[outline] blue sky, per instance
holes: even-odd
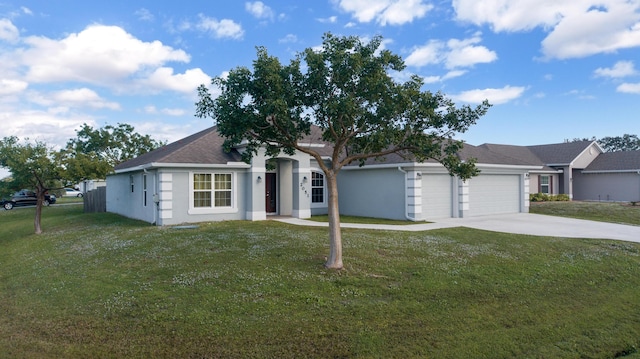
[[[325,0],[303,1],[284,0],[246,1],[22,1],[0,0],[0,137],[13,135],[42,140],[54,146],[63,146],[84,122],[95,127],[122,122],[133,124],[138,132],[171,142],[212,125],[211,120],[195,118],[196,86],[237,66],[251,66],[256,46],[263,46],[284,62],[303,49],[320,45],[323,32],[367,38],[382,34],[385,48],[404,57],[407,67],[402,76],[416,74],[425,78],[425,90],[444,92],[460,104],[474,104],[486,98],[494,105],[486,116],[460,138],[472,144],[496,143],[524,145],[554,143],[578,137],[600,137],[640,133],[640,0]]]

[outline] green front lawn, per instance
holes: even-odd
[[[640,225],[640,205],[633,206],[629,203],[593,202],[585,202],[574,201],[570,202],[532,202],[530,206],[530,212],[540,214],[559,216],[590,220],[635,225]]]
[[[397,220],[377,218],[350,216],[341,215],[340,218],[341,223],[369,224],[397,225],[410,225],[418,223],[430,223],[425,221],[419,222],[414,222],[406,220]],[[318,222],[328,222],[328,215],[315,215],[310,218],[310,220]]]
[[[627,242],[549,238],[505,234],[458,228],[417,233],[343,229],[345,269],[340,272],[322,269],[328,249],[326,228],[297,227],[273,221],[207,223],[191,229],[160,228],[110,214],[85,214],[79,206],[52,206],[43,210],[43,234],[36,237],[33,233],[33,209],[0,212],[0,357],[21,358],[207,358],[382,358],[613,358],[638,353],[640,341],[640,245]]]

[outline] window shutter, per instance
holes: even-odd
[[[538,193],[541,193],[541,181],[542,175],[538,175]]]

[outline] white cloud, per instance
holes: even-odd
[[[50,96],[54,104],[60,104],[78,107],[89,107],[99,109],[105,108],[113,110],[120,110],[120,105],[115,102],[110,102],[103,99],[93,90],[86,88],[79,88],[81,89],[66,90],[55,92]]]
[[[199,30],[210,33],[214,38],[223,38],[240,39],[244,36],[244,31],[241,25],[229,19],[223,19],[219,21],[214,18],[210,18],[202,14],[199,14],[200,20],[196,26]]]
[[[124,79],[149,67],[153,68],[170,61],[189,62],[190,58],[183,50],[176,50],[157,41],[145,42],[138,40],[118,26],[91,25],[78,34],[72,34],[61,40],[53,40],[48,38],[32,36],[24,40],[31,47],[23,52],[22,59],[23,64],[29,67],[27,77],[30,81],[39,82],[74,81],[106,85],[117,85]]]
[[[611,68],[599,68],[594,71],[595,76],[603,77],[620,78],[636,75],[637,72],[632,61],[619,61]]]
[[[20,93],[24,91],[28,87],[28,83],[23,81],[18,80],[4,79],[0,79],[0,96],[12,95]]]
[[[287,34],[285,37],[278,40],[279,43],[296,43],[298,40],[297,36],[293,34]]]
[[[158,110],[155,106],[151,105],[144,107],[144,112],[150,114],[163,114],[171,116],[182,116],[187,112],[183,109],[175,109],[165,108]]]
[[[505,103],[518,98],[524,93],[525,89],[524,87],[513,87],[508,85],[502,88],[495,88],[477,89],[461,92],[460,94],[451,96],[453,99],[465,102],[478,104],[487,99],[492,104],[496,105]]]
[[[498,58],[496,53],[483,46],[476,45],[481,42],[480,34],[476,34],[472,37],[464,40],[452,39],[444,43],[442,41],[432,40],[425,45],[420,47],[416,47],[410,55],[405,60],[406,65],[419,67],[436,64],[443,63],[447,69],[453,69],[469,67],[479,63],[489,63],[494,61]]]
[[[622,49],[640,46],[640,2],[624,0],[461,0],[454,0],[453,5],[458,20],[473,23],[477,25],[489,24],[495,32],[505,32],[528,31],[539,27],[550,33],[542,42],[541,50],[547,59],[555,58],[559,59],[578,58],[596,54],[612,52]]]
[[[61,147],[65,145],[68,140],[76,136],[76,131],[84,122],[94,127],[97,123],[92,117],[82,114],[70,112],[63,107],[56,107],[45,111],[37,110],[0,111],[0,123],[2,123],[3,130],[22,139],[28,138],[31,140],[40,140],[52,146]]]
[[[442,53],[444,45],[441,41],[431,40],[426,44],[422,46],[414,48],[411,54],[405,59],[405,65],[410,66],[420,67],[433,64],[437,64],[441,62],[443,58]]]
[[[336,23],[337,21],[337,16],[331,16],[327,18],[318,18],[317,21],[321,23]]]
[[[146,78],[140,81],[140,85],[153,91],[155,89],[168,89],[188,94],[195,93],[196,88],[201,84],[209,84],[211,81],[211,77],[206,74],[199,68],[191,69],[182,74],[174,74],[172,68],[164,67],[156,69],[156,70]]]
[[[449,48],[449,52],[446,56],[446,67],[450,69],[462,67],[467,67],[472,66],[478,63],[489,63],[498,59],[497,54],[483,46],[475,46],[482,41],[478,34],[471,38],[463,40],[452,39],[447,42],[447,47]]]
[[[137,15],[140,20],[144,21],[148,21],[150,22],[154,20],[154,16],[148,9],[144,8],[139,8],[141,9],[136,10],[134,14]]]
[[[5,41],[10,43],[14,43],[18,41],[19,37],[19,31],[15,25],[11,21],[7,19],[0,19],[0,40]]]
[[[623,83],[616,88],[617,92],[633,94],[640,94],[640,83]]]
[[[260,1],[253,2],[245,2],[245,10],[247,11],[256,18],[261,19],[266,19],[273,20],[274,16],[274,12],[271,8]]]
[[[610,6],[604,11],[593,9],[564,18],[542,42],[542,50],[546,57],[563,59],[584,57],[600,53],[611,53],[621,49],[636,47],[640,46],[640,5],[638,1],[634,4],[618,1],[610,1]]]
[[[409,23],[416,19],[424,17],[429,10],[433,9],[433,5],[425,3],[425,0],[338,0],[338,5],[342,10],[351,13],[360,22],[369,22],[374,21],[382,25],[401,25],[405,23]]]

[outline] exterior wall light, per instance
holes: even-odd
[[[260,176],[257,177],[257,182],[260,183],[262,182],[262,177]]]

